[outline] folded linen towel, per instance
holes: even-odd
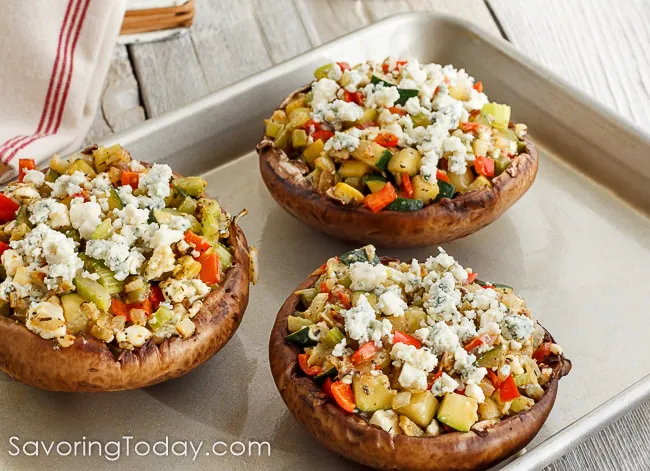
[[[40,163],[55,153],[63,153],[75,150],[81,143],[95,116],[96,109],[125,11],[125,0],[32,0],[15,2],[5,2],[0,23],[0,181],[15,176],[19,157],[31,157]]]

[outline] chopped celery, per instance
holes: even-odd
[[[158,330],[165,323],[172,319],[173,315],[172,311],[167,308],[168,307],[161,306],[151,317],[149,320],[149,324],[153,330]]]
[[[101,311],[108,311],[111,304],[111,294],[107,289],[97,282],[77,275],[74,280],[74,281],[78,294],[86,300],[95,304]]]
[[[112,221],[108,218],[99,224],[93,233],[91,237],[94,240],[106,239],[111,235],[112,231]]]
[[[341,330],[336,327],[330,329],[323,339],[324,343],[331,348],[333,348],[343,340],[345,336]]]
[[[501,104],[493,103],[486,103],[482,108],[482,113],[493,117],[494,121],[492,122],[492,126],[496,128],[503,129],[507,129],[510,121],[511,111],[510,106]]]
[[[184,192],[188,195],[195,197],[199,197],[204,191],[208,183],[201,177],[193,176],[195,177],[185,177],[177,179],[173,181],[174,186]]]
[[[108,202],[109,210],[111,211],[114,209],[121,209],[123,208],[123,204],[117,193],[114,188],[111,188],[110,191],[108,198]]]
[[[50,168],[47,172],[45,176],[45,181],[50,183],[54,183],[58,178],[60,175],[59,173]]]
[[[102,261],[88,258],[86,264],[90,270],[100,276],[97,282],[111,294],[116,294],[122,292],[124,286],[123,282],[116,280],[112,271],[108,268],[105,265]]]
[[[155,209],[151,212],[156,222],[160,224],[170,224],[175,216],[184,218],[190,222],[190,227],[189,229],[197,234],[201,233],[201,225],[195,216],[180,211],[172,208],[167,208],[163,209]]]
[[[219,258],[221,266],[223,271],[227,270],[232,264],[233,260],[233,257],[230,251],[224,246],[220,243],[217,243],[214,248]]]
[[[187,214],[194,215],[196,211],[197,205],[197,201],[190,196],[186,196],[179,205],[177,209],[181,212]]]
[[[28,210],[27,205],[23,204],[22,204],[16,213],[16,225],[25,224],[30,227],[31,227],[31,225],[29,219]]]

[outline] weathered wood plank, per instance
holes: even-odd
[[[634,0],[623,2],[611,2],[583,0],[488,0],[494,10],[510,40],[523,52],[620,114],[643,127],[650,126],[650,32],[647,26],[650,21],[650,1]]]
[[[85,140],[87,144],[96,142],[109,135],[129,128],[145,120],[145,113],[140,100],[138,87],[128,55],[126,47],[118,44],[114,51],[113,59],[104,84],[101,100],[97,108],[95,120],[87,134]]]

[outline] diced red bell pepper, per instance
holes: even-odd
[[[321,139],[324,143],[325,142],[334,136],[334,132],[329,131],[325,130],[321,130],[313,133],[311,135],[314,141]]]
[[[474,85],[473,87],[477,92],[482,93],[484,89],[483,85],[481,81],[477,81]]]
[[[323,293],[329,293],[330,290],[328,286],[326,281],[322,281],[320,285],[320,292]]]
[[[129,312],[133,309],[140,309],[145,311],[148,317],[149,316],[153,313],[153,303],[150,298],[148,298],[143,301],[139,303],[135,303],[129,304],[127,306],[129,310]]]
[[[474,167],[477,173],[484,176],[489,177],[494,176],[495,164],[494,160],[488,157],[484,157],[479,155],[480,156],[476,156],[474,163]]]
[[[344,62],[338,62],[336,63],[338,64],[342,71],[350,70],[351,68],[349,64],[350,63]]]
[[[397,194],[393,185],[389,182],[387,182],[382,189],[375,193],[370,194],[365,197],[365,203],[368,208],[375,213],[380,211],[396,199],[397,199]]]
[[[551,342],[544,342],[536,349],[532,356],[533,359],[539,364],[543,363],[550,354],[550,350]]]
[[[0,241],[0,256],[2,256],[2,255],[6,250],[10,248],[10,246],[6,243],[2,241]]]
[[[211,244],[207,240],[200,236],[189,230],[184,233],[184,239],[187,243],[191,245],[201,254],[202,254],[206,251],[211,248]]]
[[[351,355],[350,359],[353,364],[359,364],[369,360],[375,355],[379,349],[375,344],[373,340],[372,342],[367,342],[362,345]]]
[[[467,345],[463,346],[466,351],[470,352],[484,344],[488,344],[491,342],[491,338],[489,334],[481,334],[481,335],[474,337]]]
[[[401,185],[405,195],[409,198],[413,198],[414,194],[414,191],[410,177],[407,173],[402,173],[400,179],[401,177]]]
[[[323,124],[322,122],[318,122],[312,119],[310,119],[303,125],[300,127],[304,129],[309,133],[321,130],[323,128]]]
[[[467,283],[470,284],[474,283],[478,276],[478,273],[474,272],[468,274],[468,278]]]
[[[438,94],[438,93],[440,89],[440,88],[438,85],[434,91],[434,95]]]
[[[465,388],[463,387],[464,388],[459,388],[454,391],[456,393],[461,395],[465,395]]]
[[[511,401],[515,399],[520,396],[517,386],[512,375],[509,375],[502,383],[499,388],[499,398],[501,402],[506,402]]]
[[[0,192],[0,222],[3,223],[14,220],[20,205],[16,202]]]
[[[442,367],[439,367],[438,371],[432,376],[430,376],[428,381],[427,390],[430,390],[437,379],[441,377],[443,373]]]
[[[36,164],[34,159],[19,159],[19,174],[18,178],[19,182],[23,182],[24,177],[29,170],[33,170],[36,169]]]
[[[328,376],[323,383],[321,387],[324,393],[330,397],[333,397],[332,392],[332,386],[333,382],[332,381]]]
[[[220,259],[216,253],[211,253],[205,252],[196,259],[201,265],[201,270],[199,276],[201,280],[208,285],[213,285],[220,282]]]
[[[401,67],[407,63],[407,61],[403,60],[398,60],[400,61],[396,61],[394,70],[401,68]],[[382,72],[387,73],[392,70],[389,69],[389,64],[385,62],[385,63],[382,64]]]
[[[475,122],[465,122],[461,124],[461,127],[462,131],[466,133],[471,132],[476,132],[482,124]]]
[[[356,406],[354,394],[350,385],[341,381],[336,382],[332,383],[331,388],[332,395],[338,405],[346,412],[353,413],[356,408]]]
[[[81,198],[86,202],[90,201],[89,195],[87,191],[88,190],[82,190],[82,191],[75,193],[72,195],[71,196],[72,199],[77,198]]]
[[[407,113],[408,115],[407,111],[401,108],[393,107],[389,108],[389,110],[392,114],[396,114],[401,116],[405,116]]]
[[[322,370],[321,366],[316,365],[310,366],[308,364],[309,356],[306,352],[298,355],[299,366],[304,373],[309,376],[315,376],[319,374]]]
[[[369,121],[370,122],[360,123],[362,124],[357,124],[356,127],[360,129],[365,129],[371,127],[376,127],[379,125],[375,122]]]
[[[341,291],[337,291],[336,293],[336,297],[338,298],[345,309],[349,309],[353,306],[349,298],[345,292]]]
[[[403,343],[409,345],[415,346],[417,348],[421,348],[422,345],[420,341],[414,337],[400,331],[395,330],[393,337],[393,345],[399,343]]]
[[[436,179],[439,180],[449,183],[449,178],[447,174],[443,171],[438,169],[436,172]]]
[[[137,172],[127,171],[122,170],[121,181],[123,186],[129,185],[134,189],[138,189],[139,176],[141,175]]]
[[[348,102],[352,102],[357,104],[359,105],[363,105],[364,101],[364,95],[360,92],[350,92],[346,90],[344,90],[344,101]]]
[[[399,140],[397,136],[391,133],[383,132],[378,134],[374,141],[378,144],[384,147],[394,147],[398,145]]]
[[[496,373],[490,369],[487,370],[487,375],[489,380],[492,384],[495,389],[498,389],[501,383]]]
[[[157,310],[160,304],[165,301],[165,298],[161,288],[155,285],[150,287],[151,289],[149,298],[152,304],[153,310]]]

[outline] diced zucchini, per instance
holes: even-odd
[[[15,216],[16,226],[22,225],[23,224],[31,228],[31,224],[29,220],[28,207],[26,204],[21,204],[21,205],[17,211]]]
[[[418,113],[418,114],[411,117],[412,122],[414,127],[418,127],[420,126],[425,127],[432,123],[431,122],[428,116],[423,113]]]
[[[50,168],[47,172],[45,176],[45,181],[48,182],[53,183],[57,180],[60,175],[59,173]]]
[[[96,240],[100,240],[107,239],[111,235],[112,231],[112,221],[108,218],[100,223],[92,234],[91,239]]]
[[[455,187],[451,184],[442,180],[438,180],[438,184],[439,192],[434,201],[438,201],[443,198],[452,198],[456,191]]]
[[[360,191],[349,185],[343,182],[338,182],[334,187],[333,192],[335,196],[344,202],[344,204],[349,204],[354,203],[359,204],[363,203],[364,199],[364,195]]]
[[[86,300],[77,294],[72,293],[61,296],[61,302],[63,309],[68,331],[72,334],[75,334],[86,331],[88,327],[89,317],[82,311],[81,306]]]
[[[313,346],[319,343],[315,340],[309,335],[310,330],[309,326],[305,326],[299,330],[285,337],[287,341],[303,347]]]
[[[333,348],[342,341],[345,337],[344,333],[337,327],[334,327],[328,331],[328,332],[322,340],[328,347]]]
[[[492,126],[496,128],[503,129],[507,129],[510,121],[511,114],[511,110],[510,106],[501,104],[493,103],[486,103],[481,110],[484,115],[493,117]]]
[[[184,177],[173,180],[173,185],[177,188],[181,190],[188,195],[197,198],[201,196],[207,186],[207,182],[203,178],[196,176],[190,177]]]
[[[302,329],[302,328],[313,324],[311,321],[302,317],[294,316],[288,316],[288,330],[292,333],[297,332]]]
[[[66,174],[71,175],[77,171],[81,172],[89,178],[96,178],[97,174],[91,165],[85,161],[81,159],[74,161],[66,170]]]
[[[468,186],[468,191],[477,190],[481,189],[485,187],[491,187],[492,185],[489,179],[484,176],[480,175]]]
[[[380,263],[379,259],[376,254],[372,260],[368,260],[367,252],[364,248],[360,248],[347,252],[339,257],[339,260],[346,265],[350,265],[356,262],[368,262],[376,265]]]
[[[410,403],[412,394],[410,391],[400,391],[393,397],[391,407],[395,410],[406,406]]]
[[[294,129],[291,134],[292,146],[295,148],[301,148],[307,146],[308,142],[308,137],[306,132],[302,129]]]
[[[503,173],[511,163],[511,159],[506,156],[502,156],[495,160],[495,175],[499,175]]]
[[[392,80],[385,76],[378,73],[374,73],[371,77],[371,83],[374,84],[381,84],[386,87],[390,87],[395,86],[396,88],[396,85]]]
[[[397,152],[391,157],[387,167],[390,172],[394,175],[406,173],[412,177],[418,173],[421,163],[421,154],[415,149],[408,147]]]
[[[267,136],[275,139],[283,128],[283,124],[270,120],[266,120],[265,133]]]
[[[336,172],[336,167],[333,160],[328,156],[324,155],[315,159],[315,164],[316,168],[320,168],[321,170],[329,172],[333,174]]]
[[[535,401],[532,399],[521,395],[513,400],[511,404],[510,409],[512,412],[517,413],[527,410],[531,409],[535,405]]]
[[[311,168],[315,168],[315,160],[320,156],[324,149],[324,144],[323,140],[319,139],[308,146],[303,152],[303,156],[305,160],[310,166]]]
[[[317,319],[324,310],[329,298],[329,293],[317,293],[309,307],[309,312],[310,316]]]
[[[315,69],[314,73],[315,79],[319,80],[323,78],[327,78],[334,65],[333,63],[329,63],[321,66],[316,69]]]
[[[171,320],[173,316],[173,312],[165,306],[160,306],[156,312],[152,314],[148,322],[151,328],[155,331],[159,329],[167,322]]]
[[[297,291],[293,293],[299,297],[304,307],[307,308],[311,305],[315,297],[318,293],[318,290],[314,288],[308,288],[301,290]]]
[[[394,101],[396,105],[404,105],[408,99],[414,97],[418,97],[419,91],[420,90],[414,89],[406,89],[398,88],[399,96],[398,100]]]
[[[358,147],[350,154],[353,158],[366,163],[376,170],[382,171],[386,170],[387,165],[391,158],[392,154],[388,149],[373,141],[361,140]]]
[[[500,419],[501,415],[497,403],[490,397],[486,397],[484,402],[478,405],[478,415],[480,420]]]
[[[477,364],[482,367],[490,369],[499,367],[504,362],[507,351],[502,346],[498,346],[486,352],[477,360]]]
[[[274,147],[280,149],[285,149],[289,143],[290,135],[291,130],[286,123],[280,130],[277,135],[274,141]]]
[[[79,295],[87,301],[92,302],[102,311],[108,311],[111,304],[111,295],[109,291],[98,282],[84,278],[79,275],[77,275],[74,280],[75,286]]]
[[[116,191],[114,188],[111,188],[107,199],[108,203],[109,211],[111,211],[114,209],[121,209],[123,208],[123,204]]]
[[[474,174],[471,169],[467,168],[465,172],[461,175],[452,172],[448,172],[447,175],[449,179],[449,183],[455,187],[456,191],[462,192],[467,190],[470,185],[474,179]]]
[[[399,197],[389,204],[385,209],[391,211],[405,212],[416,211],[423,208],[423,201],[419,199],[415,199],[403,198]]]
[[[364,114],[363,115],[360,119],[356,121],[356,124],[361,124],[376,123],[377,120],[379,115],[379,110],[375,108],[368,108],[364,110]]]
[[[323,368],[323,370],[321,373],[314,377],[315,382],[320,382],[326,379],[327,378],[334,378],[337,376],[338,372],[336,368],[336,367],[330,365]]]
[[[434,201],[438,195],[440,191],[439,184],[433,184],[427,181],[420,175],[415,175],[412,179],[412,184],[414,192],[414,197],[415,199],[423,201],[424,204],[427,205]]]
[[[449,393],[444,396],[437,413],[437,420],[458,431],[464,432],[468,432],[471,428],[478,420],[478,413],[477,415],[478,405],[476,399],[455,393]]]
[[[365,188],[361,178],[359,177],[348,177],[344,179],[344,182],[356,189],[362,192]]]
[[[435,396],[429,391],[423,391],[419,392],[411,393],[411,399],[408,405],[401,407],[398,411],[398,413],[406,416],[419,426],[424,427],[428,426],[433,419],[438,408],[439,403]]]
[[[339,175],[344,179],[350,177],[362,177],[368,173],[372,172],[372,168],[366,163],[361,161],[352,159],[348,159],[341,162],[339,169]]]
[[[380,175],[374,174],[364,176],[362,180],[371,192],[371,193],[375,193],[379,191],[384,187],[386,183],[386,179]]]
[[[358,409],[362,411],[370,412],[381,409],[387,409],[391,408],[394,393],[390,389],[390,383],[388,377],[382,374],[375,376],[368,374],[363,374],[353,379],[353,389],[355,397],[355,401]]]

